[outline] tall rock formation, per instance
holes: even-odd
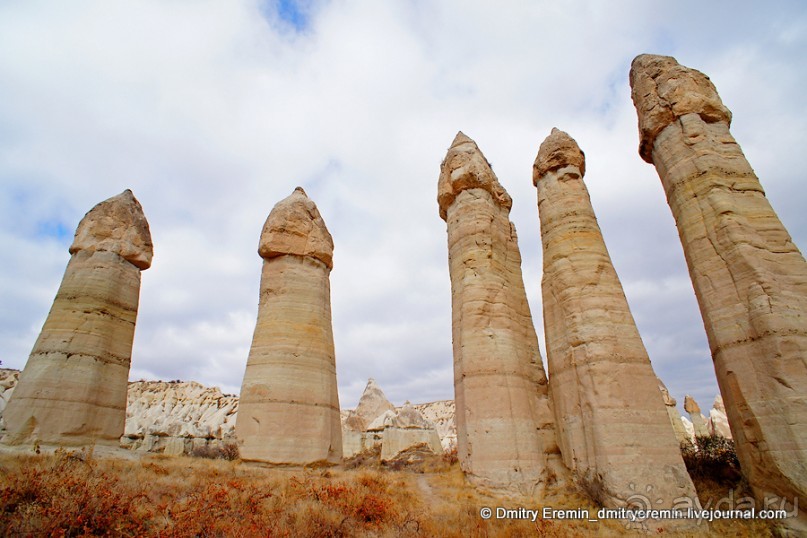
[[[129,189],[100,203],[85,215],[79,224],[69,251],[72,255],[51,309],[4,414],[7,433],[2,442],[9,444],[25,444],[37,442],[56,445],[117,444],[124,431],[128,378],[139,298],[141,271],[151,267],[153,248],[149,227],[140,205]]]
[[[708,436],[710,433],[707,424],[706,419],[703,415],[699,406],[692,396],[686,394],[684,401],[684,409],[690,416],[694,431],[696,437]]]
[[[636,493],[637,484],[642,490],[652,485],[654,507],[671,507],[675,498],[696,494],[684,464],[655,375],[604,242],[583,178],[585,167],[584,155],[572,138],[555,128],[541,146],[535,161],[533,179],[537,189],[543,248],[543,304],[550,386],[561,450],[565,463],[594,498],[606,506],[620,507]]]
[[[709,418],[710,434],[724,437],[728,439],[732,439],[732,435],[730,429],[723,400],[721,396],[717,395],[714,400],[713,407],[710,411]]]
[[[537,339],[524,289],[516,231],[509,219],[511,198],[499,183],[489,164],[475,143],[460,131],[454,140],[441,166],[438,190],[439,214],[447,223],[452,302],[452,324],[458,455],[463,469],[472,481],[484,487],[534,493],[558,471],[550,465],[553,454],[557,454],[553,419],[547,393],[547,379],[543,370]]]
[[[675,436],[679,443],[680,443],[689,439],[688,435],[680,418],[682,418],[677,409],[677,401],[670,395],[669,391],[660,378],[657,380],[668,415]]]
[[[644,160],[655,165],[674,216],[703,319],[722,396],[724,400],[741,467],[759,500],[776,497],[802,507],[799,518],[787,522],[807,533],[807,455],[807,264],[769,203],[757,177],[730,132],[731,115],[707,75],[680,65],[673,57],[640,55],[633,61],[630,74],[633,101],[638,114],[640,137],[639,153]]]
[[[267,463],[303,465],[318,463],[337,464],[342,459],[342,442],[331,317],[329,276],[332,268],[333,241],[315,205],[298,186],[291,195],[274,206],[263,228],[258,251],[263,260],[258,318],[242,386],[236,429],[242,459]]]

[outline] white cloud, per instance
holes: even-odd
[[[261,261],[256,252],[259,233],[270,208],[300,183],[318,205],[336,243],[332,280],[333,316],[342,404],[354,405],[368,377],[375,377],[393,401],[420,401],[453,397],[449,289],[445,226],[437,214],[436,185],[440,162],[457,129],[476,139],[514,200],[512,218],[519,231],[525,281],[539,337],[543,334],[540,299],[540,235],[530,168],[540,143],[554,125],[571,133],[587,153],[587,184],[610,251],[657,370],[677,398],[690,391],[705,405],[717,391],[699,316],[673,222],[654,169],[638,158],[636,121],[626,80],[630,60],[641,52],[667,53],[709,75],[735,116],[733,131],[798,245],[807,244],[800,144],[807,136],[807,121],[802,96],[807,76],[806,11],[798,1],[767,8],[754,4],[681,2],[669,5],[626,0],[617,7],[596,2],[375,2],[352,0],[306,3],[307,25],[297,32],[266,2],[29,2],[0,4],[0,249],[0,301],[7,309],[0,319],[0,358],[6,366],[22,367],[59,284],[71,238],[54,232],[60,225],[69,232],[95,203],[130,187],[144,206],[155,243],[154,266],[144,274],[131,376],[191,379],[237,391],[254,329]]]

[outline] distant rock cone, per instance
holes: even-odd
[[[373,378],[370,378],[361,396],[356,409],[350,412],[345,422],[346,427],[350,428],[356,431],[366,431],[369,425],[373,423],[377,418],[383,415],[387,412],[395,412],[395,407],[386,397],[384,393]]]
[[[554,129],[541,146],[534,165],[534,182],[537,188],[544,261],[542,288],[550,387],[561,450],[565,463],[593,497],[607,507],[624,507],[639,490],[653,489],[653,508],[671,508],[680,496],[695,498],[696,493],[683,461],[654,372],[603,239],[583,178],[585,167],[584,155],[574,140],[564,132]]]
[[[783,522],[792,530],[807,535],[807,323],[807,263],[766,198],[762,186],[730,132],[731,113],[723,104],[714,85],[705,74],[681,65],[672,57],[642,54],[634,59],[630,73],[632,96],[638,116],[641,158],[655,165],[674,216],[708,338],[717,377],[742,470],[760,503],[779,497],[790,509],[798,502],[799,515]]]
[[[564,469],[558,461],[554,425],[538,343],[524,287],[516,231],[509,218],[512,201],[476,144],[462,133],[458,133],[442,164],[438,187],[439,214],[447,223],[452,302],[452,324],[458,455],[462,468],[471,481],[486,488],[507,490],[528,494],[537,493]]]
[[[36,442],[58,445],[117,444],[124,431],[128,378],[139,298],[141,271],[151,267],[153,248],[149,228],[141,207],[130,190],[96,205],[80,222],[69,250],[72,255],[50,312],[4,413],[7,432],[2,442],[9,444],[32,444]]]
[[[290,196],[275,205],[267,218],[258,249],[263,262],[258,318],[242,386],[236,429],[242,459],[266,463],[302,465],[321,463],[336,464],[342,460],[342,445],[331,316],[329,275],[332,268],[333,241],[313,201],[298,187]]]

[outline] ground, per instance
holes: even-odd
[[[545,536],[617,536],[630,533],[620,521],[545,520],[483,519],[479,514],[483,507],[498,508],[588,508],[596,512],[597,507],[573,490],[559,489],[540,500],[489,496],[470,487],[454,459],[413,452],[384,467],[370,455],[337,468],[262,468],[235,461],[153,455],[114,451],[60,450],[50,453],[0,451],[0,536],[83,536],[87,535],[237,537],[264,536],[486,537]],[[761,521],[733,521],[703,522],[685,533],[665,532],[668,536],[771,536],[771,530]],[[720,483],[701,487],[709,495],[723,495]]]

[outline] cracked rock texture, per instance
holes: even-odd
[[[458,133],[442,163],[438,187],[439,212],[447,225],[452,301],[452,324],[458,456],[463,469],[471,481],[480,486],[531,494],[536,492],[563,471],[558,455],[553,418],[537,339],[524,288],[516,231],[509,219],[511,200],[476,144],[462,133]]]
[[[221,448],[226,442],[235,442],[234,428],[238,410],[239,398],[233,395],[224,395],[218,387],[208,387],[196,382],[135,381],[129,383],[126,416],[125,432],[120,441],[122,447],[141,451],[180,454],[189,454],[200,447]]]
[[[258,318],[242,386],[236,431],[242,459],[267,463],[303,465],[318,463],[337,464],[342,459],[342,442],[331,317],[329,276],[332,268],[333,240],[313,202],[299,186],[291,195],[275,205],[265,223],[259,245],[259,253],[263,259]]]
[[[798,498],[800,517],[785,520],[791,528],[807,534],[807,403],[807,263],[769,203],[759,181],[729,130],[731,116],[706,75],[681,65],[671,56],[640,55],[633,61],[630,74],[633,101],[638,112],[641,157],[655,165],[674,216],[707,333],[717,377],[742,469],[759,500],[778,496],[791,503]]]
[[[622,507],[636,492],[636,484],[652,488],[659,508],[672,507],[676,498],[696,495],[688,474],[652,367],[603,239],[583,178],[584,157],[576,142],[565,132],[554,129],[540,148],[535,162],[533,179],[537,188],[544,261],[542,291],[550,386],[563,461],[578,480],[597,501],[608,507]]]
[[[149,228],[141,207],[129,189],[98,204],[80,221],[70,250],[71,256],[54,302],[4,414],[7,432],[2,442],[9,444],[31,444],[37,441],[46,444],[74,446],[93,444],[117,445],[124,428],[128,378],[139,298],[141,272],[151,265],[153,249]]]

